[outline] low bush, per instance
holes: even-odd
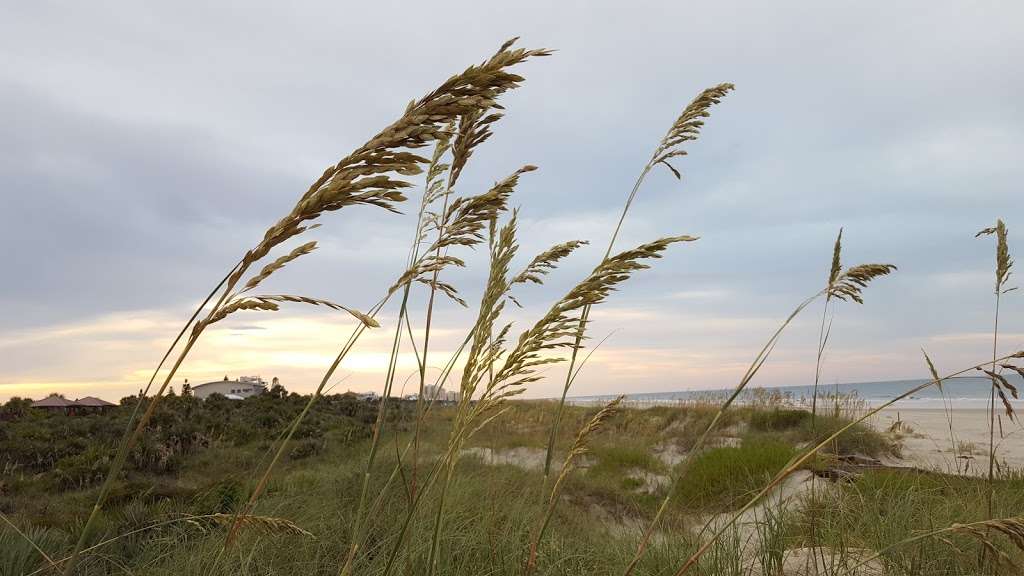
[[[319,453],[323,447],[323,439],[306,438],[294,443],[294,446],[289,453],[290,460],[298,460],[312,456]]]
[[[13,399],[0,407],[8,417],[0,428],[0,481],[31,474],[41,481],[53,481],[62,491],[86,488],[103,480],[116,447],[138,400],[128,396],[119,406],[101,414],[69,415],[25,408],[25,400]],[[190,396],[166,396],[156,411],[149,429],[129,455],[125,472],[161,475],[178,472],[188,459],[216,445],[239,447],[262,442],[273,442],[301,411],[308,398],[295,394],[285,395],[268,393],[241,400],[229,400],[217,394],[203,401]],[[332,441],[351,442],[368,437],[377,407],[346,394],[322,397],[295,433],[294,457],[307,457],[317,453],[327,434],[331,432]],[[395,403],[389,414],[391,419],[401,419],[408,410],[400,403]]]

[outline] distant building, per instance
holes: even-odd
[[[220,394],[229,399],[238,400],[264,393],[268,388],[267,383],[257,376],[242,376],[235,380],[229,380],[226,375],[223,380],[196,385],[191,387],[191,392],[196,398],[204,399],[213,394]],[[274,378],[272,383],[277,384],[277,378]]]
[[[58,412],[71,413],[75,403],[57,394],[51,394],[45,398],[32,402],[31,407],[42,409],[54,412]]]
[[[65,398],[57,394],[53,394],[32,403],[30,407],[56,412],[62,412],[66,414],[74,414],[92,412],[101,412],[116,406],[116,405],[95,397],[89,396],[72,401]]]
[[[117,406],[114,404],[92,396],[89,396],[79,399],[74,402],[77,408],[82,411],[96,411],[101,412]]]
[[[458,402],[459,398],[459,393],[454,391],[446,391],[442,386],[428,385],[423,386],[423,393],[424,399],[436,401],[444,403],[451,403]]]
[[[380,399],[379,395],[371,391],[372,392],[360,393],[356,394],[356,397],[360,400],[372,403],[376,402]]]

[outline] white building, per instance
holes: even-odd
[[[220,394],[229,399],[239,400],[267,392],[268,385],[259,376],[242,376],[235,380],[229,380],[226,375],[223,380],[210,382],[191,387],[192,393],[196,398],[204,399],[213,394]],[[271,384],[278,384],[276,376]]]
[[[423,391],[424,395],[424,399],[442,402],[457,402],[459,399],[459,393],[454,391],[448,391],[441,387],[429,384],[424,386]]]

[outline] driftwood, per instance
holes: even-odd
[[[922,474],[941,474],[943,473],[912,466],[892,465],[886,464],[875,458],[859,454],[846,454],[836,456],[834,463],[828,467],[815,469],[812,471],[816,476],[834,481],[840,481],[847,482],[856,480],[866,470],[890,470]]]

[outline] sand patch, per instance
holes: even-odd
[[[875,428],[887,434],[902,445],[902,463],[940,472],[984,476],[988,471],[989,423],[989,411],[974,409],[952,410],[950,414],[953,426],[952,439],[946,411],[941,409],[885,409],[871,421]],[[1024,433],[1020,425],[1009,421],[1004,414],[995,426],[996,462],[1000,467],[1024,468]]]
[[[671,478],[665,475],[657,474],[653,472],[639,468],[630,468],[626,474],[627,478],[637,483],[636,491],[645,494],[654,494],[659,493],[668,488],[671,483]]]
[[[671,469],[688,458],[688,452],[673,442],[669,441],[656,445],[652,450],[652,455],[662,462],[667,467]]]
[[[526,470],[543,470],[546,456],[546,451],[540,448],[520,447],[498,450],[485,447],[471,447],[463,450],[461,455],[479,458],[486,465],[511,465]]]

